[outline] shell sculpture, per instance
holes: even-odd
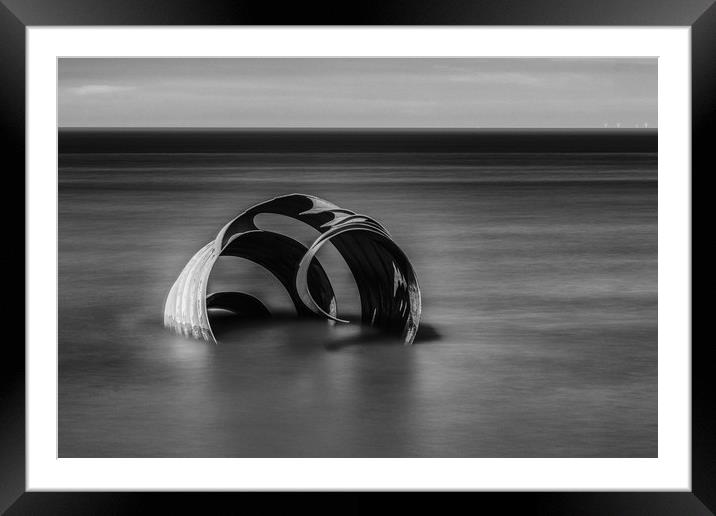
[[[343,257],[356,281],[360,297],[362,323],[401,336],[406,345],[412,344],[418,329],[421,313],[421,296],[415,272],[404,252],[396,245],[385,228],[374,219],[339,207],[318,197],[301,194],[293,194],[274,198],[251,207],[225,225],[213,240],[205,245],[190,259],[171,288],[164,307],[164,325],[179,334],[216,343],[209,321],[208,309],[220,308],[248,316],[269,316],[270,312],[261,301],[245,293],[233,292],[217,292],[207,295],[208,280],[216,260],[221,256],[241,257],[259,264],[275,275],[289,293],[299,317],[317,317],[344,323],[349,322],[337,317],[336,299],[329,278],[315,255],[324,244],[331,242]],[[321,233],[309,248],[293,239],[278,233],[262,230],[255,225],[254,218],[261,213],[280,214],[304,222]]]

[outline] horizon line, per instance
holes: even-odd
[[[431,130],[462,131],[563,131],[587,130],[602,131],[606,130],[623,131],[657,131],[659,126],[651,127],[532,127],[456,127],[433,126],[411,127],[396,126],[386,127],[352,126],[229,126],[57,126],[58,130],[156,130],[200,130],[226,130],[279,131],[302,130],[345,130],[358,131],[362,130],[373,131],[392,131],[396,130],[403,131],[414,130],[418,131]]]

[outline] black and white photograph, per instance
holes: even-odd
[[[658,59],[653,57],[443,57],[65,58],[57,59],[58,219],[58,458],[258,457],[401,458],[652,458],[658,456],[658,180]]]

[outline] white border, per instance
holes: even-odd
[[[571,490],[690,490],[690,28],[255,28],[62,28],[30,27],[27,34],[27,424],[27,490],[118,490],[352,489]],[[56,63],[57,56],[576,56],[659,56],[659,207],[659,266],[658,458],[644,459],[57,459],[57,320],[45,318],[47,313],[56,313],[57,256],[55,227],[57,222]]]

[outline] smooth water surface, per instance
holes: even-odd
[[[127,153],[61,154],[59,176],[59,455],[65,457],[650,457],[657,455],[657,201],[656,154],[412,153]],[[217,319],[218,346],[174,336],[162,327],[163,302],[172,283],[190,257],[239,211],[270,197],[294,192],[313,194],[381,221],[412,260],[423,294],[423,327],[414,346],[408,348],[366,333],[355,327],[293,320],[289,298],[275,280],[258,267],[234,258],[221,259],[211,288],[234,288],[258,296],[279,314],[271,324]],[[359,306],[350,275],[336,253],[321,254],[338,295],[339,314],[354,315]],[[270,215],[262,222],[310,244],[315,232]]]

